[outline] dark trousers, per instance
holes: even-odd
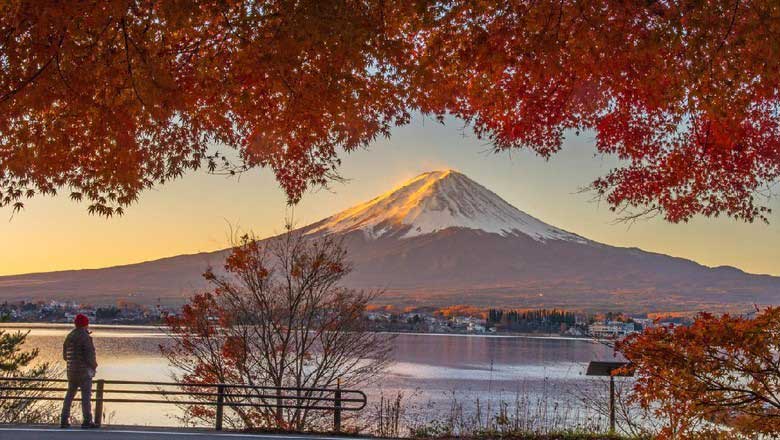
[[[91,402],[92,386],[92,378],[87,376],[80,378],[68,378],[68,388],[65,397],[61,415],[61,423],[66,424],[68,423],[70,417],[71,405],[78,390],[81,389],[81,403],[83,419],[83,424],[88,424],[92,422]]]

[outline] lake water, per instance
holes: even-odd
[[[585,388],[603,384],[603,380],[583,376],[587,363],[592,360],[614,360],[612,350],[604,345],[583,339],[419,334],[400,334],[394,341],[394,363],[381,380],[364,388],[369,398],[368,412],[375,406],[381,395],[394,397],[399,390],[404,393],[408,413],[419,419],[432,419],[449,412],[460,403],[467,411],[473,411],[477,400],[496,409],[500,401],[513,402],[522,399],[528,402],[544,402],[544,411],[569,412],[580,414],[579,392]],[[123,380],[168,381],[171,371],[166,361],[160,354],[158,345],[166,343],[167,336],[154,327],[118,327],[102,328],[97,326],[92,329],[100,366],[96,378]],[[106,404],[107,421],[118,424],[156,425],[176,425],[177,408],[172,405],[159,405],[153,408],[135,404]],[[40,359],[65,367],[61,357],[62,341],[70,328],[58,326],[16,326],[29,331],[28,346],[40,348]]]

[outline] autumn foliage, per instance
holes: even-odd
[[[487,315],[487,311],[483,308],[467,305],[459,304],[461,305],[453,305],[437,309],[436,313],[446,318],[450,318],[458,316],[466,316],[479,317],[484,319]]]
[[[548,158],[560,149],[565,137],[586,131],[595,135],[596,152],[619,156],[622,164],[594,182],[593,189],[625,216],[661,213],[668,221],[685,221],[696,215],[728,215],[749,221],[765,218],[767,210],[760,197],[780,172],[780,45],[780,4],[773,0],[583,1],[519,0],[495,1],[431,0],[369,1],[232,1],[74,0],[61,2],[12,0],[0,3],[0,204],[21,208],[23,198],[67,188],[73,198],[89,200],[91,211],[106,215],[121,213],[143,190],[205,165],[212,172],[236,173],[255,167],[270,167],[294,203],[312,185],[321,185],[337,175],[340,154],[368,145],[377,136],[388,136],[393,126],[407,123],[411,111],[460,117],[499,151],[526,147]]]
[[[188,384],[184,400],[201,400],[218,383],[260,388],[229,388],[225,396],[225,424],[236,429],[272,428],[301,431],[315,428],[330,429],[333,415],[316,408],[329,405],[334,393],[322,389],[360,387],[379,378],[390,361],[390,336],[369,331],[363,315],[369,302],[376,295],[340,287],[340,282],[350,269],[340,242],[332,237],[316,239],[290,232],[261,243],[247,236],[233,248],[222,269],[209,270],[205,275],[212,288],[208,291],[194,295],[178,315],[168,316],[164,327],[172,341],[160,348],[175,369],[177,381]],[[183,405],[185,421],[213,423],[216,415],[214,406]],[[285,395],[296,394],[300,399],[278,398],[283,389]]]
[[[772,437],[780,434],[780,308],[767,308],[753,317],[700,314],[691,326],[658,327],[647,329],[644,333],[631,336],[618,344],[617,349],[632,363],[636,376],[633,399],[644,408],[653,412],[664,426],[659,437],[663,439],[679,439],[698,438],[706,433],[712,438],[736,438],[737,433],[753,439],[760,433]]]

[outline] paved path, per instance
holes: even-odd
[[[167,439],[176,440],[332,440],[362,440],[356,437],[346,437],[303,435],[228,433],[217,433],[213,431],[201,430],[176,430],[165,428],[115,427],[92,430],[83,430],[77,427],[64,430],[50,426],[0,426],[0,440],[121,440],[163,440]]]

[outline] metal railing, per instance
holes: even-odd
[[[367,404],[366,394],[359,390],[343,389],[339,386],[334,388],[279,387],[221,383],[213,384],[139,381],[96,379],[93,391],[94,421],[98,426],[102,424],[104,403],[172,404],[190,406],[215,406],[215,430],[222,430],[224,414],[224,408],[250,407],[275,409],[280,421],[283,409],[295,409],[333,412],[333,432],[340,432],[342,411],[361,411]],[[64,393],[68,389],[63,387],[14,385],[13,382],[68,383],[66,379],[28,378],[1,378],[0,383],[0,400],[63,401],[64,395],[56,397],[50,394],[59,392]],[[136,395],[170,397],[180,396],[188,399],[183,400],[159,398],[123,398],[110,395]],[[110,388],[116,385],[158,387],[157,389],[144,389]],[[8,394],[4,391],[37,392],[43,394],[31,396]],[[194,391],[213,388],[216,392]],[[73,401],[81,401],[79,392]],[[164,389],[162,388],[185,389],[181,391]]]

